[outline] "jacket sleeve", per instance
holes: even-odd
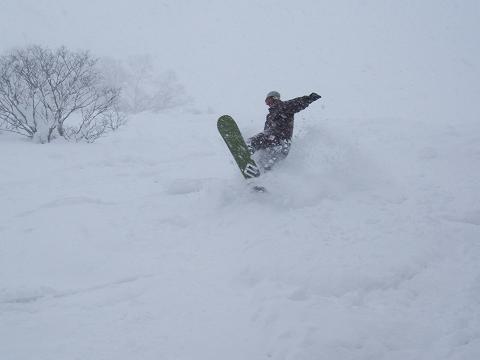
[[[310,98],[309,96],[304,96],[296,98],[286,101],[283,104],[284,110],[285,112],[294,114],[304,109],[313,102]]]

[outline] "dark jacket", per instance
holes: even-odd
[[[269,108],[269,112],[266,117],[266,120],[263,132],[249,139],[249,142],[254,150],[263,149],[273,146],[282,145],[282,143],[288,142],[292,139],[294,124],[294,114],[304,109],[315,100],[309,96],[303,96],[286,101],[275,100],[275,103]]]
[[[308,107],[313,101],[309,96],[304,96],[286,101],[276,100],[274,104],[269,109],[269,114],[267,114],[264,130],[265,135],[274,135],[279,140],[291,140],[293,134],[294,120],[294,114]]]

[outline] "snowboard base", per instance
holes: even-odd
[[[218,130],[225,142],[245,179],[255,178],[260,176],[260,169],[251,157],[249,149],[236,123],[232,117],[228,115],[223,115],[218,119],[217,124]]]

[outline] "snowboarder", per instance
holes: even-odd
[[[280,100],[280,93],[276,91],[271,91],[266,95],[265,103],[269,108],[269,112],[266,117],[264,131],[254,136],[247,140],[247,146],[252,154],[259,150],[263,150],[259,160],[260,165],[266,170],[270,170],[274,164],[283,159],[288,155],[290,149],[293,132],[294,122],[294,114],[306,108],[313,102],[322,97],[314,92],[309,95],[296,98],[286,101]]]

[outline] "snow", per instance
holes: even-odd
[[[277,171],[264,177],[263,184],[271,191],[266,194],[249,193],[215,130],[215,120],[178,111],[160,115],[143,114],[131,120],[128,126],[94,144],[30,144],[2,135],[1,231],[1,347],[9,359],[102,358],[275,358],[300,359],[400,358],[471,359],[480,351],[479,273],[478,180],[471,165],[480,148],[474,127],[432,135],[431,129],[417,126],[415,142],[398,135],[413,124],[371,119],[308,123],[308,119],[298,119],[298,132],[291,155]],[[176,146],[179,134],[189,139],[189,146]],[[470,161],[459,161],[470,153]]]
[[[480,51],[477,41],[479,5],[473,1],[408,1],[396,3],[377,1],[300,1],[294,8],[290,2],[192,2],[117,1],[112,15],[112,1],[99,2],[95,12],[74,1],[7,1],[0,17],[1,49],[37,42],[54,46],[60,43],[114,56],[145,52],[161,56],[167,67],[172,67],[195,99],[195,108],[181,108],[157,114],[143,113],[131,117],[126,126],[93,144],[56,142],[42,145],[0,132],[0,355],[7,360],[94,359],[303,359],[403,359],[468,360],[480,357],[480,126],[478,110]],[[231,113],[247,137],[262,129],[266,109],[262,97],[274,88],[288,98],[316,91],[324,97],[296,116],[295,135],[290,156],[275,170],[259,180],[270,192],[253,194],[244,183],[215,127],[218,116]],[[215,30],[230,26],[222,38]],[[30,25],[20,30],[20,18]],[[81,31],[87,18],[90,26]]]

